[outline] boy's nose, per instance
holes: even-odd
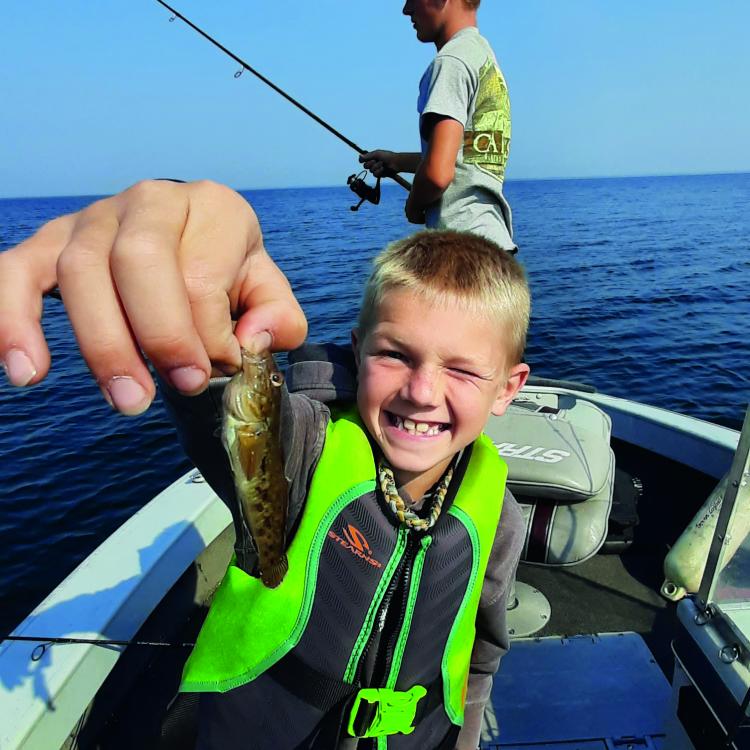
[[[421,406],[434,406],[438,405],[441,395],[442,388],[441,379],[439,372],[432,368],[419,367],[413,370],[410,374],[404,386],[403,397],[415,404]]]
[[[411,13],[411,0],[406,0],[403,7],[402,12],[405,15],[410,15]]]

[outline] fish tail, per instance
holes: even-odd
[[[285,553],[277,562],[266,570],[264,569],[261,574],[261,578],[264,584],[265,585],[270,588],[276,588],[283,580],[288,570],[288,561]]]

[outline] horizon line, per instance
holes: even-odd
[[[543,177],[514,177],[505,179],[504,184],[509,184],[519,182],[551,182],[582,181],[657,178],[729,176],[750,175],[750,171],[742,169],[737,171],[657,173],[647,174],[631,174]],[[304,190],[330,189],[334,188],[347,189],[347,185],[335,184],[321,185],[316,183],[306,185],[294,185],[286,186],[233,188],[237,193],[267,191]],[[114,195],[118,193],[85,193],[76,193],[36,195],[0,195],[0,201],[66,198],[104,197]],[[392,181],[388,181],[382,186],[389,189],[397,186]],[[171,179],[169,178],[152,178],[156,179]]]

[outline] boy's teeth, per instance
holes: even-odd
[[[431,425],[425,422],[416,422],[409,418],[403,418],[394,414],[396,426],[412,434],[437,435],[441,430],[440,425]]]

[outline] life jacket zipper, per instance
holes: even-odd
[[[398,591],[400,598],[400,605],[394,617],[394,608],[390,609],[390,617],[386,616],[384,634],[381,638],[381,650],[382,658],[379,665],[376,661],[376,667],[374,671],[374,678],[379,686],[385,687],[390,673],[397,642],[400,632],[400,627],[404,620],[409,598],[409,585],[418,546],[417,544],[413,553],[404,568]]]
[[[402,558],[392,578],[377,615],[376,620],[379,629],[373,630],[360,662],[360,677],[368,654],[377,637],[379,641],[372,672],[372,678],[369,682],[371,687],[385,687],[399,634],[408,603],[409,595],[409,584],[415,559],[420,546],[418,535],[410,531],[407,538],[407,545]],[[398,593],[398,601],[393,601]],[[391,604],[398,604],[393,608]]]

